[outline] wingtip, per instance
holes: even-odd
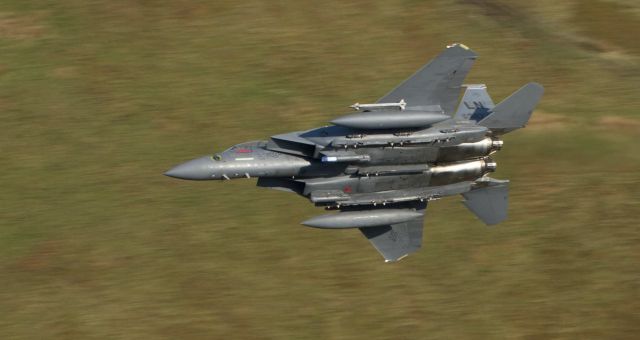
[[[409,255],[410,254],[405,254],[395,258],[385,258],[385,263],[390,263],[397,262],[403,259]]]
[[[453,43],[446,46],[446,48],[460,47],[467,50],[469,50],[471,49],[467,46],[461,43]]]
[[[449,51],[459,53],[471,57],[477,57],[477,54],[471,48],[464,44],[460,43],[453,43],[446,46],[446,51]]]
[[[544,86],[542,84],[535,82],[531,82],[526,85],[537,89],[538,91],[543,92],[544,92]]]

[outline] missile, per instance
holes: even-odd
[[[325,163],[332,162],[367,162],[371,160],[371,156],[367,155],[362,155],[350,154],[330,152],[324,152],[321,161]]]
[[[366,162],[370,161],[370,156],[368,155],[345,154],[328,153],[321,158],[321,162]]]
[[[387,129],[416,128],[425,127],[452,118],[442,112],[420,111],[411,111],[405,110],[396,112],[384,111],[362,112],[342,116],[331,121],[333,124],[346,127],[360,129]]]
[[[423,214],[410,209],[373,209],[375,210],[351,211],[343,212],[335,214],[328,214],[317,216],[303,222],[302,224],[310,227],[332,229],[356,228],[389,225],[406,222],[417,218],[421,218]]]
[[[384,110],[393,109],[400,110],[404,110],[406,106],[406,102],[402,99],[397,103],[382,103],[368,104],[364,104],[356,103],[350,106],[352,109],[359,111],[365,111]]]

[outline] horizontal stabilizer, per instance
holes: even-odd
[[[418,213],[423,215],[405,222],[380,226],[361,228],[359,229],[385,259],[386,262],[392,262],[397,261],[414,252],[420,249],[422,244],[424,216],[427,204],[426,202],[413,202],[407,205],[415,208]]]
[[[507,133],[525,126],[529,120],[534,109],[543,95],[544,89],[540,84],[534,83],[529,83],[498,104],[488,116],[478,122],[478,125],[485,126],[495,133],[500,134]]]
[[[481,220],[488,225],[493,225],[501,222],[507,218],[508,202],[508,180],[503,180],[489,179],[488,182],[482,183],[484,186],[462,194],[465,199],[462,203]]]

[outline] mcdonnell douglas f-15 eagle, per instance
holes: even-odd
[[[198,158],[179,165],[166,172],[167,176],[189,180],[224,180],[257,177],[257,186],[300,194],[315,204],[338,212],[314,217],[302,223],[307,226],[330,229],[357,228],[388,261],[396,261],[419,249],[422,243],[424,217],[428,202],[447,196],[461,194],[464,198],[463,204],[482,221],[488,225],[497,224],[507,217],[509,180],[499,180],[487,176],[497,168],[490,155],[503,147],[501,136],[525,126],[543,93],[543,87],[536,83],[529,83],[495,106],[484,84],[463,85],[463,81],[477,57],[476,53],[462,44],[453,44],[393,90],[373,104],[352,104],[353,112],[330,121],[334,125],[272,136],[267,140],[241,143],[219,153]],[[463,88],[465,92],[457,103]]]

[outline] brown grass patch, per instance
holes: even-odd
[[[587,5],[580,5],[575,7],[573,22],[581,34],[586,36],[596,41],[607,50],[612,49],[605,46],[609,45],[616,45],[616,50],[621,49],[636,54],[640,51],[640,46],[637,42],[636,36],[638,31],[640,31],[640,21],[631,11],[631,7],[609,1],[592,1]]]
[[[522,249],[526,248],[524,240],[519,239],[514,239],[500,243],[498,242],[493,244],[485,245],[480,245],[471,251],[471,259],[475,266],[487,266],[493,264],[494,259],[504,257],[500,254],[518,254]]]
[[[634,132],[640,134],[640,120],[632,118],[627,117],[615,116],[602,116],[598,121],[598,127],[608,130],[622,130],[626,132]]]
[[[0,38],[18,40],[36,39],[44,35],[45,31],[44,27],[40,22],[43,16],[41,13],[28,16],[19,16],[13,13],[5,13],[0,13]]]
[[[529,122],[528,121],[527,128],[535,130],[542,129],[562,129],[566,128],[570,124],[574,123],[572,119],[566,116],[538,111],[534,111]]]
[[[61,79],[68,79],[77,76],[78,72],[77,73],[77,68],[72,66],[67,66],[63,67],[60,67],[53,69],[51,73],[53,77]]]
[[[43,270],[51,266],[51,259],[57,255],[60,247],[58,243],[53,241],[47,241],[35,246],[30,253],[17,261],[16,265],[18,269],[28,271],[36,271]]]

